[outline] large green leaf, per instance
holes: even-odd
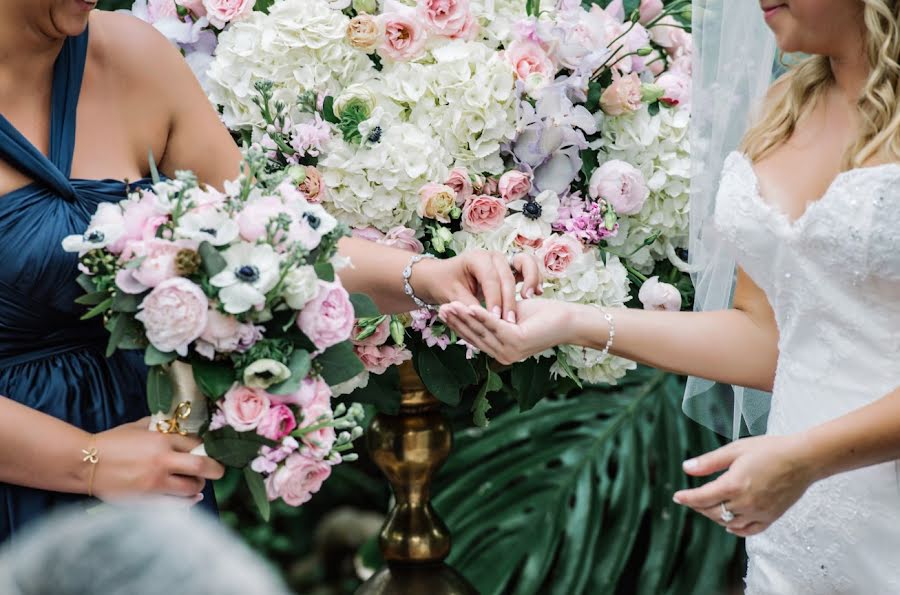
[[[632,374],[619,389],[585,391],[575,398],[542,401],[526,413],[509,412],[494,419],[488,429],[471,429],[459,434],[456,447],[435,485],[435,505],[453,532],[454,542],[450,562],[484,594],[539,594],[660,593],[683,594],[720,592],[726,569],[735,556],[738,541],[709,521],[672,502],[672,492],[696,483],[681,472],[682,459],[719,447],[718,437],[687,419],[680,410],[682,384],[676,376],[643,370]]]
[[[459,405],[462,390],[478,381],[476,373],[471,363],[466,357],[466,350],[454,345],[442,351],[436,348],[428,348],[423,346],[419,351],[416,362],[416,368],[423,383],[430,392],[441,401],[451,406]]]
[[[356,355],[350,342],[346,341],[331,347],[315,358],[315,362],[321,366],[321,374],[323,378],[329,385],[333,386],[348,381],[365,370],[364,366]]]

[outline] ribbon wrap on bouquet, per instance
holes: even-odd
[[[207,399],[200,390],[194,378],[192,366],[181,361],[175,361],[165,367],[172,383],[173,393],[172,403],[169,410],[165,412],[158,412],[152,415],[149,430],[164,433],[177,433],[183,435],[198,434],[201,428],[208,418]],[[206,456],[205,450],[202,444],[191,451],[191,454]]]

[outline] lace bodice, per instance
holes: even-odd
[[[779,331],[779,355],[768,425],[769,434],[795,433],[834,419],[878,399],[900,386],[900,163],[850,170],[839,175],[819,200],[810,204],[795,222],[762,196],[750,160],[735,152],[725,162],[715,213],[715,227],[734,251],[736,262],[764,291],[774,311]],[[888,463],[836,476],[813,485],[804,497],[766,532],[747,541],[750,558],[748,593],[821,593],[900,592],[900,491],[896,464]]]

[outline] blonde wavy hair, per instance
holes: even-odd
[[[845,154],[844,169],[861,167],[874,158],[900,162],[900,61],[900,0],[861,0],[864,4],[864,19],[866,31],[865,49],[870,73],[860,98],[857,103],[861,125],[858,137]],[[814,56],[797,63],[778,83],[786,85],[786,89],[765,112],[756,125],[749,130],[742,143],[742,150],[755,162],[794,134],[797,123],[807,110],[818,101],[834,80],[828,57]]]

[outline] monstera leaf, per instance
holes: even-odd
[[[626,385],[610,390],[590,390],[569,399],[543,401],[526,413],[509,412],[495,418],[487,429],[469,429],[457,435],[457,443],[435,486],[435,505],[453,532],[453,549],[449,562],[466,576],[482,594],[558,594],[668,593],[680,595],[719,592],[737,552],[738,541],[705,518],[672,502],[672,493],[690,484],[680,467],[684,459],[720,446],[715,434],[694,424],[680,410],[683,383],[675,376],[643,369],[629,376]]]

